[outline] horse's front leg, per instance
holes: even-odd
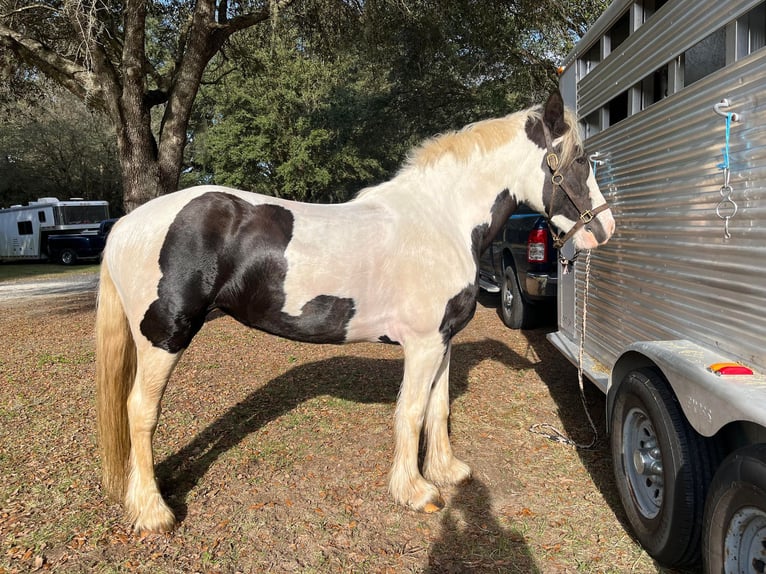
[[[428,512],[438,511],[445,505],[437,487],[424,479],[418,468],[418,448],[421,431],[432,385],[441,374],[440,370],[446,366],[444,360],[447,349],[439,335],[432,340],[412,342],[404,346],[405,359],[403,380],[399,393],[395,416],[395,444],[394,459],[389,480],[389,488],[392,495],[397,502],[417,510]]]
[[[429,480],[440,486],[458,484],[471,478],[471,469],[467,464],[454,457],[450,442],[448,427],[448,422],[450,410],[449,401],[449,369],[451,342],[448,347],[436,380],[432,388],[427,408],[425,421],[426,453],[424,463],[424,476]]]
[[[128,415],[131,446],[129,476],[125,500],[126,511],[136,531],[166,532],[172,530],[175,524],[174,514],[162,498],[155,478],[152,441],[161,409],[160,404],[169,376],[180,357],[180,353],[174,355],[156,348],[139,349],[137,360],[137,373],[135,382],[128,399]]]

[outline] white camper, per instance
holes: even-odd
[[[92,232],[98,232],[100,222],[109,218],[108,202],[77,200],[60,201],[55,198],[42,198],[23,206],[15,206],[0,210],[0,261],[45,259],[48,255],[47,250],[47,236],[54,234],[62,234]]]
[[[593,252],[589,264],[581,253],[571,273],[559,273],[558,330],[548,338],[604,392],[616,481],[633,533],[652,556],[669,567],[703,561],[706,572],[766,573],[766,48],[766,4],[760,0],[615,0],[568,56],[559,84],[567,102],[583,120],[586,149],[592,156],[600,185],[614,213],[618,229],[609,244]]]

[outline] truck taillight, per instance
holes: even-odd
[[[527,249],[527,258],[529,263],[538,263],[547,262],[548,258],[548,231],[545,229],[533,229],[528,236]]]

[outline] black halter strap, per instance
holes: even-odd
[[[545,139],[547,151],[546,156],[546,162],[551,172],[552,191],[550,201],[546,209],[546,217],[550,221],[553,216],[552,209],[557,190],[561,189],[579,213],[578,219],[569,231],[556,237],[554,241],[554,248],[559,249],[581,228],[589,223],[600,213],[610,208],[606,203],[592,209],[588,209],[583,206],[581,200],[566,183],[563,176],[559,171],[560,163],[559,155],[554,150],[551,135],[545,123],[541,122]]]

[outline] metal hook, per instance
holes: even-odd
[[[601,159],[600,160],[601,156],[600,152],[595,152],[589,156],[589,158],[590,162],[595,164],[598,165],[603,165],[606,161]]]
[[[730,102],[726,97],[718,103],[713,106],[715,113],[723,117],[728,117],[726,116],[731,115],[731,120],[735,122],[741,121],[739,114],[724,111],[720,108],[726,108],[731,106]]]

